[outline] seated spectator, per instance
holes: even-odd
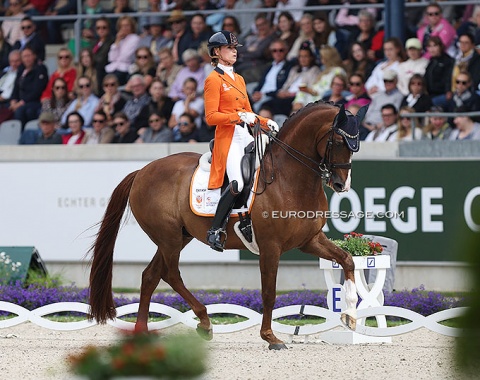
[[[225,0],[222,5],[219,4],[220,11],[214,13],[208,14],[206,18],[206,23],[212,30],[212,32],[217,32],[223,30],[227,30],[236,35],[240,37],[241,31],[238,20],[233,16],[226,15],[226,11],[230,11],[229,13],[233,12],[233,10],[236,0]],[[231,25],[231,30],[225,29],[225,20],[233,18],[235,21],[229,20],[227,22],[227,24],[231,24],[235,23],[235,25]]]
[[[456,127],[449,136],[449,140],[480,140],[480,123],[473,121],[471,117],[465,115],[461,115],[454,118],[454,123]],[[469,112],[468,108],[464,106],[460,106],[453,111],[463,113]]]
[[[99,94],[98,75],[94,61],[93,54],[91,50],[87,49],[82,49],[80,53],[80,60],[76,66],[76,70],[77,72],[76,77],[87,76],[90,80],[92,93],[96,95]]]
[[[113,122],[113,115],[117,113],[122,111],[126,103],[126,101],[123,97],[119,89],[118,78],[113,74],[108,74],[104,77],[102,85],[103,89],[103,93],[94,112],[103,111],[106,117],[106,122],[108,126],[111,126]]]
[[[351,1],[345,1],[341,7],[336,15],[335,20],[336,25],[341,28],[345,30],[350,34],[355,33],[360,23],[360,13],[362,10],[358,8],[354,8],[350,7],[351,3],[357,4],[358,3],[364,3],[366,0],[353,0]],[[377,12],[375,8],[367,8],[363,9],[373,15],[373,20],[375,20]],[[364,13],[363,18],[364,20],[367,16],[366,17]]]
[[[196,14],[192,16],[190,23],[190,27],[188,32],[188,41],[189,41],[187,49],[193,49],[198,50],[202,42],[207,42],[212,34],[212,30],[206,23],[204,14]]]
[[[77,1],[75,0],[60,0],[51,2],[45,14],[47,16],[62,16],[71,14],[76,13]],[[60,44],[64,43],[61,29],[63,24],[70,23],[73,21],[69,20],[60,20],[56,19],[47,20],[46,24],[48,43],[51,44]]]
[[[138,47],[135,52],[135,61],[129,68],[129,75],[128,79],[132,76],[136,74],[142,75],[144,79],[146,87],[149,88],[152,81],[156,74],[156,66],[151,51],[146,47]],[[128,80],[124,90],[131,93],[131,90],[128,86]]]
[[[255,21],[255,13],[250,11],[252,9],[261,8],[263,5],[261,0],[236,0],[233,8],[234,10],[230,13],[235,15],[240,25],[241,35],[237,35],[240,41],[244,41],[247,36],[252,32]],[[247,10],[250,12],[235,12],[235,10]]]
[[[149,103],[144,106],[140,113],[149,116],[154,113],[160,115],[168,122],[170,119],[174,105],[172,99],[167,96],[165,91],[165,87],[160,79],[155,78],[152,83],[149,90],[150,96],[151,98]]]
[[[434,105],[445,104],[445,101],[450,99],[453,95],[451,88],[451,84],[452,72],[455,60],[445,53],[443,44],[441,40],[438,36],[433,36],[428,41],[427,48],[430,55],[430,61],[426,68],[424,77],[425,79],[427,91],[431,97]]]
[[[119,80],[120,85],[124,85],[127,81],[128,75],[128,69],[133,62],[135,55],[135,51],[140,40],[140,37],[135,33],[136,29],[136,24],[134,19],[129,16],[122,16],[118,19],[116,27],[117,33],[114,41],[110,48],[108,55],[109,64],[105,68],[106,73],[112,73],[116,75]]]
[[[316,33],[313,27],[313,16],[309,13],[305,13],[302,17],[300,21],[300,27],[299,34],[289,51],[287,56],[287,60],[296,60],[298,57],[299,51],[301,47],[305,41],[309,41],[314,44]],[[316,51],[314,51],[315,57],[316,55]]]
[[[345,75],[341,74],[336,74],[333,78],[330,87],[330,94],[323,96],[322,100],[326,102],[331,102],[339,105],[344,104],[347,102],[342,93],[346,90],[347,85],[347,81]]]
[[[156,63],[160,60],[158,55],[161,49],[165,47],[169,47],[172,43],[172,39],[164,35],[165,29],[164,20],[160,17],[155,16],[151,16],[146,18],[143,22],[147,22],[143,27],[146,28],[146,32],[139,42],[138,47],[147,47],[150,51]]]
[[[177,64],[174,59],[170,48],[162,48],[159,52],[159,62],[156,75],[163,83],[165,87],[165,92],[168,94],[170,91],[172,85],[176,78],[178,73],[183,67]]]
[[[446,111],[449,112],[453,111],[456,108],[464,106],[468,111],[466,112],[479,111],[480,109],[480,97],[472,88],[472,80],[470,74],[466,71],[460,71],[455,79],[455,86],[451,100],[447,101],[446,106]]]
[[[406,96],[409,92],[408,84],[412,75],[417,74],[424,75],[429,62],[430,61],[422,56],[422,46],[420,41],[416,38],[411,38],[406,41],[405,46],[407,53],[408,58],[406,61],[399,63],[397,71],[398,75],[398,87],[402,94]]]
[[[387,70],[392,70],[396,72],[400,63],[404,61],[406,56],[401,42],[399,39],[394,37],[386,40],[383,44],[383,48],[386,59],[376,65],[370,76],[367,80],[365,84],[368,93],[372,98],[372,95],[378,92],[385,91],[384,80],[384,72]]]
[[[52,94],[53,86],[54,83],[57,78],[63,78],[67,84],[68,93],[72,99],[73,97],[73,91],[76,78],[77,72],[73,64],[73,57],[70,51],[66,48],[60,48],[57,53],[57,69],[51,74],[48,82],[46,87],[41,96],[41,101],[43,102],[48,99],[49,99]]]
[[[205,72],[201,64],[200,57],[197,51],[192,49],[187,49],[183,54],[183,60],[185,63],[185,67],[180,70],[171,86],[168,96],[173,100],[176,101],[180,99],[185,99],[185,94],[183,91],[183,87],[186,79],[190,78],[194,78],[197,83],[197,93],[203,93],[203,88],[206,77],[205,76]]]
[[[328,91],[331,91],[331,85],[333,77],[337,75],[346,75],[345,71],[342,66],[342,62],[339,52],[333,47],[324,45],[320,50],[320,55],[323,69],[317,77],[311,86],[300,87],[298,92],[293,102],[292,110],[296,111],[303,107],[309,103],[322,99]]]
[[[113,126],[115,130],[115,135],[111,143],[134,143],[138,139],[138,135],[135,129],[130,127],[131,124],[128,117],[125,113],[121,112],[114,115]]]
[[[198,96],[197,85],[197,81],[193,78],[187,78],[184,83],[182,90],[184,99],[179,100],[175,103],[173,107],[171,116],[168,122],[169,128],[174,128],[177,124],[180,116],[185,113],[191,114],[193,118],[198,129],[201,127],[202,119],[204,112],[204,101],[202,97]]]
[[[85,125],[84,119],[80,113],[76,111],[72,111],[66,115],[66,124],[71,132],[66,134],[62,135],[62,143],[65,145],[75,145],[84,144],[86,139],[86,133],[83,129]]]
[[[171,5],[165,1],[157,0],[148,0],[148,5],[145,9],[141,9],[140,12],[149,13],[156,13],[168,10],[167,9],[167,5]],[[149,33],[148,29],[151,24],[152,18],[157,19],[159,18],[156,16],[140,16],[137,21],[139,28],[139,34],[143,37]]]
[[[99,102],[98,97],[92,93],[91,83],[91,79],[85,76],[80,76],[77,80],[75,92],[76,92],[77,96],[68,107],[61,119],[61,124],[66,126],[67,122],[67,116],[73,112],[79,113],[82,117],[82,127],[91,127],[91,123],[94,112]]]
[[[62,144],[62,136],[57,132],[56,123],[56,117],[52,113],[46,112],[42,112],[39,117],[39,125],[41,133],[35,141],[35,144]]]
[[[303,88],[303,89],[312,87],[320,73],[320,69],[315,64],[316,57],[314,52],[311,47],[311,42],[305,41],[300,48],[298,58],[298,64],[290,70],[288,77],[282,87],[271,100],[264,103],[264,105],[269,107],[273,110],[274,114],[279,114],[290,115],[292,108],[292,103],[300,89]]]
[[[129,121],[132,128],[135,132],[144,127],[148,127],[148,115],[141,114],[141,110],[150,102],[150,97],[147,91],[145,83],[143,76],[137,74],[132,76],[129,81],[129,88],[131,88],[132,98],[127,100],[124,107],[122,111],[127,117]]]
[[[385,70],[384,75],[385,91],[378,92],[373,96],[367,112],[364,121],[360,127],[360,138],[365,137],[365,135],[368,131],[379,130],[384,126],[384,120],[382,110],[384,105],[388,104],[393,106],[397,111],[404,97],[398,89],[397,86],[397,75],[395,71],[391,70]]]
[[[368,78],[371,74],[375,65],[374,61],[370,60],[367,56],[367,54],[363,46],[359,42],[355,42],[350,45],[348,52],[348,56],[343,65],[348,76],[354,73],[361,74],[363,78]]]
[[[287,79],[290,71],[294,64],[294,62],[286,60],[288,49],[286,41],[280,39],[276,39],[270,45],[270,51],[273,57],[273,60],[270,66],[266,69],[257,85],[251,94],[252,106],[253,110],[256,112],[265,102],[275,98]],[[281,15],[279,19],[283,19]]]
[[[198,130],[195,123],[193,115],[187,113],[183,113],[179,118],[177,125],[173,128],[173,142],[182,142],[195,143],[199,141]]]
[[[244,78],[246,83],[259,81],[262,73],[265,69],[272,59],[269,49],[270,44],[276,38],[274,31],[270,22],[267,18],[265,14],[258,14],[255,18],[256,33],[251,34],[246,37],[244,45],[238,45],[238,53],[237,62],[235,66],[236,71]]]
[[[415,112],[414,109],[407,106],[400,108],[399,114],[399,118],[397,122],[397,130],[392,134],[388,137],[387,141],[405,141],[420,140],[422,137],[422,130],[418,118],[415,118],[404,116],[406,114]]]
[[[149,127],[143,130],[141,136],[134,142],[139,143],[151,143],[172,142],[173,134],[172,129],[169,128],[167,124],[167,120],[161,113],[157,111],[153,111],[149,116]]]
[[[181,65],[185,62],[182,59],[182,55],[184,51],[188,49],[189,42],[188,39],[189,37],[187,20],[182,11],[175,9],[170,14],[170,16],[167,20],[171,27],[172,35],[173,39],[172,48],[172,54],[174,62]]]
[[[287,11],[282,11],[278,18],[277,29],[276,33],[277,39],[284,41],[286,46],[287,52],[290,50],[298,36],[298,32],[297,30],[296,23],[291,13]]]
[[[273,120],[275,115],[274,115],[272,110],[271,108],[266,106],[261,106],[257,113],[260,116]],[[280,125],[279,127],[281,127]]]
[[[105,67],[108,63],[108,54],[111,46],[114,41],[114,38],[111,32],[110,22],[108,18],[104,17],[101,17],[95,21],[95,27],[97,38],[95,43],[91,50],[93,55],[93,65],[96,71],[97,79],[96,83],[103,83],[103,79],[106,74]],[[99,87],[99,95],[103,95],[103,89]]]
[[[9,66],[2,71],[0,79],[0,108],[4,108],[8,109],[12,94],[14,89],[15,83],[21,62],[21,56],[19,50],[12,50],[9,55]]]
[[[48,81],[48,74],[47,69],[44,64],[39,63],[36,55],[33,49],[29,47],[25,47],[21,52],[21,57],[22,63],[19,68],[10,102],[10,109],[13,113],[13,118],[21,121],[23,127],[29,121],[38,118],[41,108],[40,97],[46,86]]]
[[[454,64],[452,79],[456,77],[458,73],[462,71],[466,71],[470,74],[472,81],[472,88],[476,91],[480,90],[480,55],[475,49],[474,38],[473,34],[465,33],[458,36],[459,52],[457,56],[456,55],[455,66]],[[455,83],[453,83],[452,88],[453,89]]]
[[[368,142],[374,141],[379,142],[384,142],[388,140],[398,129],[397,122],[398,113],[397,109],[394,105],[389,103],[382,106],[381,109],[381,115],[382,121],[374,126],[370,133],[366,136],[365,141]]]
[[[62,128],[61,119],[64,113],[65,113],[71,102],[69,95],[67,84],[64,78],[59,77],[54,80],[51,88],[51,92],[49,97],[42,102],[42,112],[47,112],[53,114],[55,118],[55,125],[57,129]]]
[[[456,33],[455,29],[447,20],[443,18],[441,6],[435,2],[428,5],[425,10],[426,23],[418,29],[417,34],[418,39],[422,42],[425,58],[430,58],[431,54],[427,47],[430,37],[438,36],[441,40],[446,52],[451,47],[454,41]]]
[[[226,15],[223,20],[223,22],[221,25],[221,29],[217,30],[213,27],[214,31],[216,31],[225,30],[230,32],[237,36],[241,36],[241,29],[238,21],[236,17],[230,15]],[[233,3],[234,5],[235,1],[236,0],[227,0],[227,3]]]
[[[371,103],[371,99],[365,89],[364,84],[364,77],[359,73],[353,73],[349,78],[349,87],[348,87],[350,94],[346,97],[347,103],[345,104],[345,108],[348,108],[354,105],[358,105],[358,108]]]
[[[453,130],[448,122],[446,117],[436,116],[429,116],[429,121],[424,128],[424,139],[439,140],[448,140],[450,135]],[[441,107],[437,106],[432,106],[429,111],[430,112],[442,113],[445,110]]]
[[[351,29],[351,32],[348,38],[348,43],[350,47],[353,44],[360,44],[362,48],[365,53],[366,58],[372,62],[374,62],[379,59],[383,58],[383,53],[375,51],[372,46],[374,38],[376,34],[375,27],[375,14],[366,9],[363,9],[358,12],[358,24]],[[368,78],[367,74],[364,78]]]
[[[23,33],[21,29],[21,21],[17,18],[21,18],[25,17],[25,13],[23,13],[21,0],[10,0],[7,11],[5,15],[10,17],[3,21],[1,26],[5,40],[12,46],[19,40],[23,37]]]
[[[38,60],[42,63],[45,59],[45,44],[43,40],[36,30],[36,25],[30,17],[26,16],[21,21],[21,29],[23,33],[23,37],[16,41],[13,47],[14,50],[18,50],[22,51],[28,46],[35,54]]]
[[[313,22],[313,27],[316,34],[314,40],[315,46],[320,47],[326,45],[333,47],[337,50],[340,55],[342,59],[346,59],[348,42],[347,41],[348,34],[341,30],[336,30],[334,26],[330,25],[327,14],[328,13],[321,11],[314,13]]]
[[[80,46],[80,51],[85,50],[92,51],[95,44],[95,32],[91,29],[85,28],[81,30],[79,48]],[[72,53],[75,57],[77,55],[76,51],[77,45],[77,37],[73,37],[69,39],[67,44],[68,48]]]
[[[423,76],[419,74],[413,74],[409,81],[408,86],[408,93],[402,101],[401,107],[407,106],[413,108],[415,112],[426,112],[432,107],[432,103],[431,98],[428,94],[426,90],[425,82]]]
[[[94,112],[92,123],[93,128],[89,128],[86,132],[85,144],[90,144],[88,145],[97,144],[104,144],[111,143],[114,137],[115,133],[111,127],[107,125],[107,118],[105,113],[101,110]]]
[[[90,15],[94,15],[104,13],[108,12],[106,11],[108,10],[104,9],[100,3],[100,0],[86,0],[83,4],[83,14]],[[81,30],[82,29],[89,29],[92,31],[94,30],[95,20],[96,19],[90,18],[86,18],[82,20]]]

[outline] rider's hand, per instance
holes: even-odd
[[[257,119],[257,115],[255,113],[249,112],[238,112],[238,114],[240,118],[240,120],[249,125],[251,125],[255,123]]]
[[[276,134],[279,132],[279,127],[277,123],[273,120],[268,118],[267,125],[270,129],[272,131]]]

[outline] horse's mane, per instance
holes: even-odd
[[[291,128],[295,125],[295,119],[299,118],[305,114],[310,113],[314,107],[318,107],[320,109],[327,109],[338,108],[338,106],[331,102],[326,102],[322,100],[320,100],[313,102],[309,103],[297,111],[289,115],[285,121],[280,131],[287,130]]]

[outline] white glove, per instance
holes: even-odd
[[[238,114],[240,118],[240,120],[249,125],[253,125],[256,122],[257,116],[255,113],[249,112],[238,112]]]
[[[270,130],[275,132],[275,134],[279,132],[279,127],[277,123],[273,120],[268,118],[267,125],[270,129]]]

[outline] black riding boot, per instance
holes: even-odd
[[[234,205],[236,199],[239,194],[237,181],[232,181],[227,187],[221,195],[213,221],[212,226],[207,233],[207,241],[211,248],[222,253],[224,249],[224,243],[226,239],[226,225],[228,221],[229,215]],[[222,240],[222,235],[225,235],[225,239]]]

